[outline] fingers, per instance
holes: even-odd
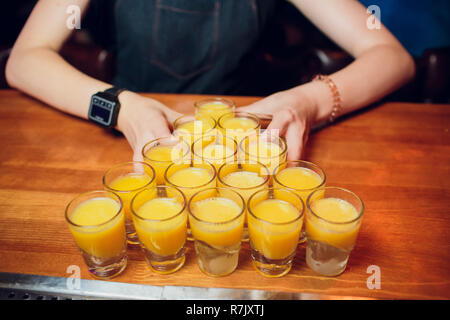
[[[295,120],[295,116],[293,112],[289,109],[284,109],[279,111],[274,114],[272,120],[268,126],[266,131],[267,131],[272,134],[276,134],[277,133],[277,131],[280,136],[284,136],[290,124]]]
[[[142,150],[146,143],[159,138],[163,137],[167,137],[171,135],[167,120],[162,116],[156,117],[146,126],[142,130],[142,131],[137,133],[137,140],[133,147],[132,145],[133,153],[133,161],[143,161]]]
[[[288,149],[287,160],[297,160],[301,159],[305,141],[304,136],[305,131],[304,130],[304,126],[301,125],[301,123],[296,121],[290,124],[286,132],[285,137]]]

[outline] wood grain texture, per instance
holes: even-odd
[[[312,134],[307,147],[305,158],[320,165],[326,171],[328,184],[348,188],[358,194],[365,202],[366,210],[356,247],[351,255],[347,269],[341,276],[333,278],[319,276],[306,267],[304,245],[298,248],[292,271],[285,277],[277,279],[264,278],[252,268],[248,243],[242,248],[238,269],[228,277],[212,278],[199,272],[192,244],[188,245],[186,266],[172,275],[160,276],[149,270],[139,249],[129,249],[129,265],[124,273],[111,281],[146,284],[258,289],[291,292],[306,292],[340,296],[355,296],[376,298],[435,299],[450,299],[450,135],[450,106],[400,103],[388,103],[358,113]],[[104,172],[115,163],[132,160],[132,152],[124,138],[112,135],[85,121],[68,116],[15,91],[0,91],[0,272],[10,272],[68,277],[66,270],[71,265],[80,265],[84,279],[92,279],[74,243],[64,218],[65,205],[78,193],[102,188],[101,179]],[[193,113],[192,103],[203,96],[148,94],[180,112]],[[366,283],[368,276],[367,269],[372,264],[381,268],[381,289],[368,290]],[[229,97],[241,106],[258,100],[252,97]]]

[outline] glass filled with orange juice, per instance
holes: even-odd
[[[159,186],[165,183],[164,176],[165,171],[170,164],[175,163],[182,163],[190,161],[190,145],[180,137],[170,136],[168,137],[164,137],[150,141],[142,148],[142,155],[145,162],[149,164],[154,168],[156,175],[156,181]]]
[[[206,98],[208,99],[203,99],[194,103],[195,115],[199,118],[203,118],[204,116],[208,116],[212,117],[216,121],[223,115],[227,113],[233,112],[235,109],[235,103],[231,100],[220,98]]]
[[[200,118],[192,115],[183,115],[175,120],[173,124],[173,135],[181,138],[185,141],[191,146],[195,141],[205,135],[209,135],[214,134],[216,126],[216,121],[212,117],[208,116],[204,116]]]
[[[238,146],[236,142],[233,138],[225,136],[219,133],[215,135],[207,135],[203,136],[194,142],[192,146],[192,153],[193,159],[195,163],[200,163],[205,161],[213,164],[217,171],[222,164],[227,163],[235,162],[237,153]]]
[[[66,208],[65,213],[65,217],[76,244],[81,252],[90,272],[94,277],[102,279],[109,279],[118,275],[126,268],[127,262],[126,250],[127,246],[125,227],[125,219],[123,211],[122,201],[118,195],[112,192],[106,191],[94,191],[86,193],[80,194],[71,201]]]
[[[238,156],[241,161],[252,162],[259,162],[265,165],[269,170],[272,175],[275,168],[285,163],[287,154],[287,146],[285,140],[280,136],[267,132],[266,132],[245,137],[240,143]]]
[[[123,203],[123,208],[125,216],[125,223],[128,243],[133,244],[138,244],[138,241],[131,214],[130,204],[133,197],[141,190],[155,185],[155,171],[151,166],[143,162],[135,161],[130,161],[132,162],[121,163],[107,170],[103,177],[103,184],[105,189],[119,195]]]
[[[160,274],[167,274],[172,273],[178,270],[184,265],[185,259],[185,246],[187,231],[187,222],[186,199],[182,192],[174,187],[166,186],[156,186],[141,191],[132,199],[131,209],[136,230],[145,258],[151,269]]]
[[[259,134],[261,126],[260,119],[256,115],[249,113],[238,111],[225,114],[218,119],[217,125],[222,134],[233,138],[239,143],[247,136]]]
[[[364,212],[364,205],[361,199],[357,195],[350,191],[342,188],[334,187],[326,187],[313,192],[307,197],[306,230],[307,239],[306,254],[306,262],[309,267],[320,274],[327,276],[336,276],[344,272],[351,252],[355,244],[362,220]]]
[[[165,173],[165,178],[166,184],[177,188],[182,191],[188,201],[192,195],[199,191],[207,188],[216,187],[216,171],[214,166],[211,163],[203,162],[202,163],[180,164],[173,164],[168,167]],[[193,240],[191,233],[191,230],[188,224],[188,240]]]
[[[234,190],[240,194],[246,203],[252,194],[260,190],[269,188],[269,180],[270,174],[268,169],[262,164],[258,162],[249,163],[243,162],[237,162],[235,163],[226,163],[219,168],[217,182],[218,187],[228,188]],[[246,209],[243,237],[242,241],[248,241],[247,215],[247,211]]]
[[[292,262],[295,256],[298,242],[303,222],[304,205],[302,199],[295,193],[288,189],[270,188],[258,191],[251,196],[247,204],[248,210],[248,227],[250,239],[252,261],[255,269],[263,275],[269,277],[280,277],[288,273],[292,266]]]
[[[201,191],[192,196],[188,204],[189,218],[193,236],[195,241],[194,243],[198,264],[200,268],[205,274],[213,276],[224,276],[230,274],[236,269],[238,262],[244,223],[244,216],[245,204],[243,198],[236,192],[230,189],[222,188],[210,188]]]
[[[301,197],[304,203],[306,203],[307,197],[314,191],[325,186],[326,180],[326,176],[323,170],[317,165],[311,162],[300,160],[290,160],[274,169],[273,177],[273,185],[277,188],[287,188],[291,189]],[[303,224],[302,231],[299,242],[302,243],[306,241],[305,224]]]

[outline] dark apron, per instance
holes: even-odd
[[[114,6],[115,45],[118,65],[114,85],[141,92],[230,94],[237,88],[242,77],[239,73],[239,65],[256,44],[265,23],[273,12],[275,0],[116,0]]]

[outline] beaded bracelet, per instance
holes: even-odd
[[[342,103],[341,96],[337,87],[333,80],[328,76],[327,75],[317,74],[313,79],[313,81],[322,81],[327,84],[331,91],[333,99],[333,108],[328,119],[330,123],[334,121],[336,119],[340,112],[342,108]]]

